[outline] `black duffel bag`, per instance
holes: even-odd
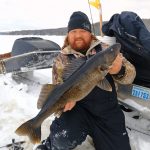
[[[110,36],[115,36],[118,43],[119,42],[121,45],[121,51],[126,58],[135,66],[137,74],[135,79],[133,83],[138,84],[143,86],[150,87],[150,33],[146,27],[142,20],[136,13],[132,12],[125,11],[120,14],[114,14],[108,22],[103,25],[102,30],[105,35]]]

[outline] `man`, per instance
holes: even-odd
[[[131,83],[134,79],[135,75],[135,70],[132,64],[131,64],[120,54],[119,54],[113,64],[107,76],[106,77],[112,87],[112,92],[107,91],[103,90],[96,86],[89,95],[80,101],[76,103],[72,102],[67,103],[62,114],[59,118],[55,118],[50,128],[50,134],[48,138],[42,143],[44,144],[39,145],[37,149],[42,150],[70,150],[81,144],[85,140],[87,135],[91,136],[93,140],[94,146],[96,150],[130,150],[129,138],[125,128],[125,122],[123,113],[118,105],[117,96],[115,87],[114,80],[121,83],[127,84]],[[78,57],[84,57],[87,55],[92,55],[101,50],[107,47],[107,45],[103,43],[97,46],[93,49],[89,51],[88,50],[98,39],[92,35],[91,30],[91,25],[87,16],[82,12],[78,11],[73,13],[70,18],[68,25],[68,34],[65,40],[61,53],[55,60],[53,68],[53,83],[58,84],[63,82],[62,75],[65,70],[65,65],[71,61],[72,59],[76,59]]]

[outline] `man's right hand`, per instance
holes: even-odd
[[[63,112],[69,111],[70,110],[75,106],[76,102],[75,101],[71,101],[67,103],[64,108]]]

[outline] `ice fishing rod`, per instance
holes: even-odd
[[[93,18],[90,5],[90,1],[88,0],[88,2],[90,13],[92,23],[92,27],[94,35],[96,34],[95,31],[93,20]]]
[[[100,0],[91,1],[89,0],[88,1],[90,12],[92,23],[94,35],[95,35],[94,27],[92,15],[91,10],[90,4],[91,5],[97,9],[99,10],[99,20],[100,18],[99,23],[100,29],[99,27],[100,31],[99,29],[100,33],[100,36],[103,37],[102,26],[103,19],[102,18],[102,8]]]

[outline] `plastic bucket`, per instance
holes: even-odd
[[[107,44],[111,46],[112,45],[116,43],[116,37],[102,36],[104,37],[99,37],[100,41],[102,41],[102,42]]]

